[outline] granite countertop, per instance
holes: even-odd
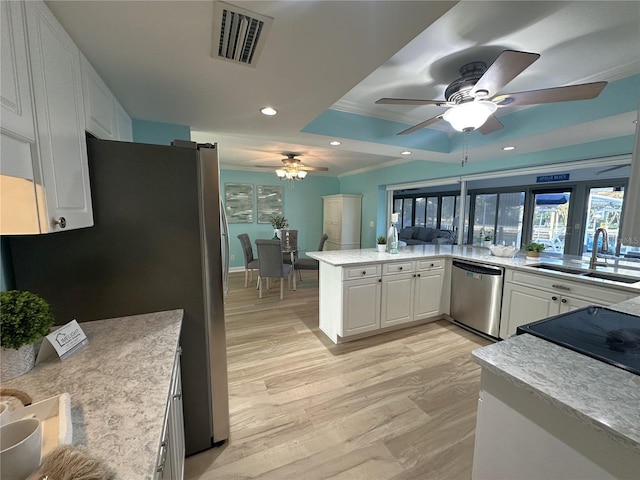
[[[528,334],[524,334],[472,351],[472,359],[478,364],[537,397],[555,406],[571,416],[603,432],[611,438],[635,450],[640,452],[640,376]],[[640,316],[640,296],[609,308]]]
[[[489,249],[477,246],[439,245],[416,245],[399,248],[398,254],[380,253],[375,248],[363,249],[306,252],[307,256],[336,267],[346,267],[374,263],[386,263],[405,260],[413,260],[421,258],[446,257],[500,266],[523,271],[595,285],[607,285],[631,292],[640,292],[640,270],[628,268],[619,262],[617,266],[610,260],[611,266],[606,268],[597,267],[596,271],[614,273],[639,278],[637,283],[626,283],[591,277],[584,277],[572,274],[535,268],[531,266],[542,262],[577,269],[586,269],[589,261],[582,257],[569,255],[557,256],[543,256],[534,260],[527,259],[525,255],[519,254],[512,258],[493,256]]]
[[[34,403],[66,392],[70,393],[73,434],[73,444],[86,446],[92,454],[104,460],[117,474],[119,479],[153,479],[161,439],[164,417],[170,391],[170,383],[175,356],[178,346],[183,315],[183,310],[168,311],[80,323],[90,342],[66,360],[48,360],[38,365],[27,374],[4,383],[2,387],[19,389],[29,394]]]

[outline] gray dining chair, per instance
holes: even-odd
[[[298,272],[299,278],[301,282],[302,280],[301,270],[319,270],[319,263],[317,260],[310,258],[300,258],[295,261],[294,267]],[[329,236],[326,233],[322,235],[318,248],[318,251],[322,251],[324,247],[325,243]]]
[[[267,279],[267,288],[269,288],[269,282],[271,278],[280,278],[280,299],[283,299],[284,283],[285,276],[288,280],[289,289],[291,288],[290,284],[292,271],[292,265],[286,265],[283,261],[281,240],[277,240],[258,239],[255,242],[257,247],[259,267],[258,286],[259,294],[259,298],[262,298],[262,289],[263,279]]]
[[[249,279],[252,283],[252,278],[253,270],[257,270],[259,267],[259,263],[257,258],[254,258],[253,251],[250,239],[248,234],[244,233],[237,236],[240,241],[244,257],[245,269],[245,283],[244,287],[247,288]]]

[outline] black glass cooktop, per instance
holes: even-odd
[[[631,372],[640,375],[640,317],[597,306],[590,306],[518,327],[517,334],[528,333]]]

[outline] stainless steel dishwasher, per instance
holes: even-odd
[[[499,338],[500,319],[504,270],[500,267],[463,262],[454,260],[452,264],[450,316],[459,324],[495,338]]]

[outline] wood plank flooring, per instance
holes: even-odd
[[[243,288],[245,274],[231,273],[230,288],[226,306],[231,437],[226,445],[186,458],[185,479],[353,479],[374,480],[397,479],[470,479],[480,370],[469,358],[471,350],[489,344],[487,340],[443,320],[338,345],[334,345],[318,328],[318,281],[316,272],[304,272],[296,292],[285,290],[284,300],[279,300],[279,289],[274,286],[259,300],[256,288]]]

